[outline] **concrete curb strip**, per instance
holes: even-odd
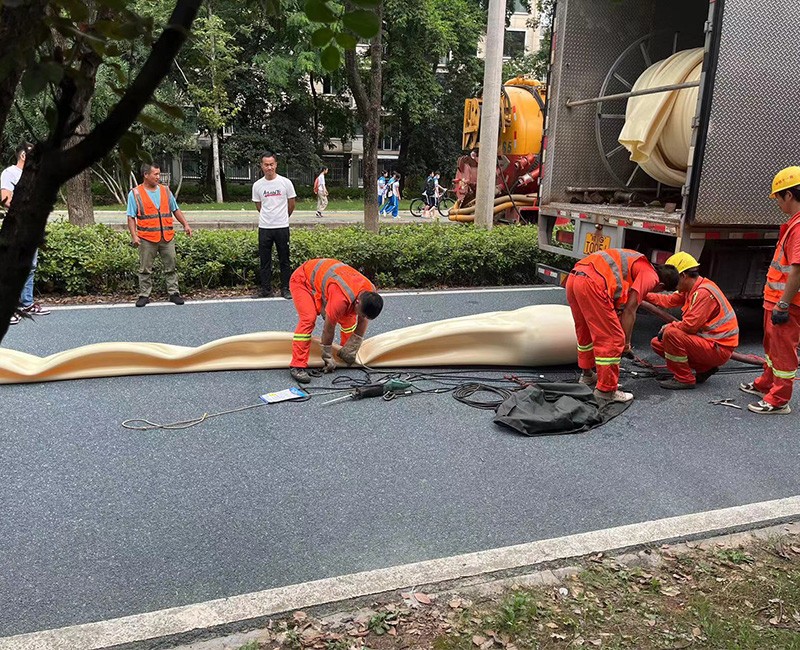
[[[608,552],[668,541],[675,541],[777,523],[800,516],[800,496],[622,526],[524,544],[341,576],[110,620],[15,636],[0,639],[0,650],[98,650],[125,645],[154,646],[157,640],[198,635],[209,628],[220,628],[296,610],[409,587],[425,585],[525,567],[602,552]]]

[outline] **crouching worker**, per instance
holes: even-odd
[[[609,249],[589,255],[578,262],[570,273],[566,286],[567,298],[573,315],[578,345],[578,364],[582,370],[581,383],[595,387],[594,397],[601,402],[626,402],[633,399],[633,394],[618,390],[620,360],[623,353],[630,352],[630,343],[638,306],[645,296],[661,287],[674,291],[677,285],[677,271],[664,267],[654,267],[643,254],[627,249]]]
[[[646,301],[663,308],[682,307],[682,320],[663,325],[657,337],[652,339],[651,346],[654,352],[665,359],[667,367],[673,374],[673,378],[659,383],[662,388],[673,390],[693,389],[697,383],[703,383],[729,360],[738,344],[739,327],[736,315],[730,303],[714,282],[699,275],[699,262],[687,253],[681,251],[667,259],[664,267],[674,267],[679,274],[677,291],[671,295],[651,293],[646,296]]]
[[[318,315],[322,314],[325,321],[321,338],[323,371],[327,373],[336,370],[336,364],[333,359],[332,344],[337,323],[340,327],[342,348],[339,352],[339,358],[348,365],[354,364],[367,327],[367,321],[375,319],[382,312],[383,300],[369,280],[355,269],[335,259],[323,258],[309,260],[300,266],[291,276],[290,289],[299,320],[294,334],[290,372],[293,379],[300,383],[310,383],[311,378],[307,370],[312,335]]]

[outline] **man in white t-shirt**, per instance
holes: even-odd
[[[289,284],[291,273],[289,242],[290,238],[289,218],[295,209],[296,193],[293,184],[289,179],[277,174],[277,160],[274,152],[266,151],[260,157],[260,166],[264,176],[253,184],[252,198],[259,213],[259,247],[261,288],[255,297],[269,297],[273,296],[272,283],[272,248],[274,243],[277,249],[280,266],[281,282],[281,295],[286,299],[291,299]]]
[[[320,218],[324,215],[322,213],[326,208],[328,204],[328,192],[326,186],[325,177],[328,172],[328,167],[323,166],[314,184],[314,191],[317,196],[316,218]]]
[[[21,177],[27,156],[34,147],[29,143],[25,142],[16,147],[16,164],[8,167],[0,175],[0,199],[7,208],[11,205],[15,189]],[[20,296],[19,311],[32,315],[47,315],[51,311],[34,301],[34,277],[38,259],[38,249],[34,255],[31,269]],[[11,318],[10,325],[14,325],[20,322],[21,317],[15,313]]]

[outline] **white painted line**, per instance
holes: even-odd
[[[788,498],[662,519],[496,549],[341,576],[110,620],[15,636],[0,639],[0,650],[99,650],[122,644],[133,643],[191,633],[218,626],[230,625],[314,606],[416,586],[436,583],[587,555],[670,541],[674,541],[800,517],[800,496]]]
[[[535,292],[542,291],[565,291],[561,286],[535,286],[533,287],[521,287],[470,289],[437,290],[427,291],[423,290],[394,292],[390,291],[382,292],[383,297],[399,297],[437,295],[460,294],[503,293]],[[229,298],[202,300],[194,300],[188,299],[185,306],[250,302],[284,301],[285,299],[281,297],[261,298],[241,297],[239,298]],[[121,303],[89,305],[48,305],[49,310],[56,311],[106,309],[135,308],[132,300],[131,302]],[[176,306],[165,300],[149,303],[144,309]]]

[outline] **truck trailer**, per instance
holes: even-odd
[[[547,96],[538,219],[539,248],[578,259],[605,248],[624,247],[644,252],[653,262],[662,262],[675,251],[686,251],[700,260],[701,270],[733,298],[759,298],[781,224],[787,219],[769,198],[772,176],[786,166],[800,164],[800,111],[794,105],[800,68],[800,22],[796,0],[560,0],[556,1]],[[687,93],[694,111],[687,129],[688,166],[682,187],[658,181],[643,170],[620,141],[636,82],[645,70],[679,52],[702,48],[702,69],[698,63],[699,79],[661,92]],[[537,273],[546,281],[564,283],[566,272],[540,265]]]

